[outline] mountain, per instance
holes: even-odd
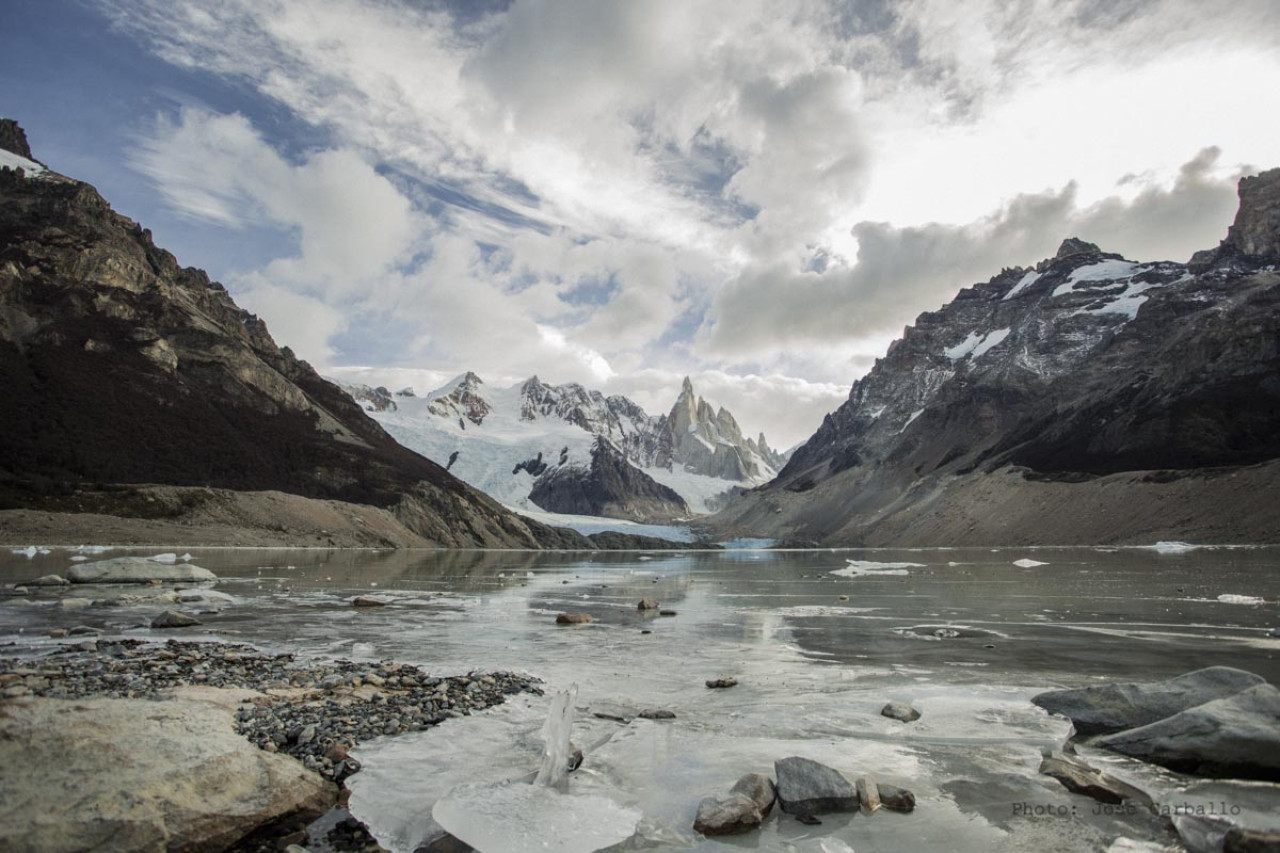
[[[592,544],[570,531],[558,531],[514,515],[428,459],[401,446],[342,391],[273,340],[262,320],[238,307],[224,288],[198,269],[181,267],[171,254],[155,246],[149,231],[114,211],[92,186],[57,174],[31,159],[25,135],[14,121],[0,123],[0,345],[0,510],[92,508],[100,515],[137,514],[158,497],[138,490],[145,484],[211,487],[231,512],[239,494],[272,490],[317,502],[311,516],[358,524],[361,505],[383,511],[378,517],[398,530],[388,541],[425,545],[530,547]],[[207,496],[193,492],[178,500],[205,501]],[[273,528],[283,523],[261,516],[254,517]]]
[[[1074,238],[1032,269],[1007,269],[987,282],[964,289],[942,310],[922,314],[791,459],[773,482],[742,497],[712,522],[727,530],[826,544],[903,545],[1138,543],[1177,538],[1214,542],[1276,541],[1280,534],[1280,503],[1270,499],[1280,482],[1280,175],[1279,168],[1241,181],[1239,214],[1219,248],[1196,254],[1189,263],[1136,263]]]
[[[446,466],[449,471],[510,506],[647,521],[671,520],[712,510],[731,492],[768,481],[785,463],[786,457],[770,448],[763,434],[757,439],[744,438],[732,414],[699,398],[687,377],[669,415],[653,416],[624,396],[607,396],[574,383],[551,385],[535,376],[509,388],[494,388],[469,371],[440,388],[417,398],[399,398],[389,407],[376,402],[385,396],[365,386],[345,386],[397,440]]]

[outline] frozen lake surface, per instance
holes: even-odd
[[[192,563],[215,571],[232,600],[189,633],[143,629],[153,612],[135,607],[92,607],[69,613],[33,587],[33,605],[0,606],[0,640],[11,654],[51,647],[47,629],[83,623],[141,638],[219,638],[312,656],[409,661],[441,674],[497,669],[529,672],[545,680],[548,697],[523,695],[485,713],[448,720],[432,730],[364,743],[356,752],[365,769],[350,779],[352,811],[372,825],[385,847],[409,851],[438,830],[430,814],[437,800],[466,801],[475,787],[529,777],[539,766],[550,695],[578,685],[573,741],[587,753],[584,765],[569,777],[568,824],[557,818],[557,833],[594,826],[593,817],[640,814],[638,834],[619,849],[712,850],[728,845],[770,851],[877,850],[943,851],[1160,849],[1126,846],[1121,838],[1177,847],[1174,836],[1151,814],[1095,814],[1095,804],[1037,773],[1042,750],[1061,744],[1070,726],[1031,705],[1028,697],[1046,689],[1116,680],[1155,680],[1222,663],[1280,682],[1280,640],[1266,636],[1280,621],[1280,549],[1032,549],[1005,549],[565,553],[191,549]],[[814,827],[775,812],[758,832],[727,839],[704,839],[690,829],[699,799],[722,794],[744,773],[772,773],[774,760],[794,755],[814,758],[854,778],[863,773],[916,792],[915,814],[827,815]],[[69,569],[73,551],[0,555],[0,581],[10,584]],[[886,701],[910,702],[924,716],[909,725],[879,715]],[[608,720],[644,709],[672,710],[675,720]],[[590,625],[556,626],[556,613],[591,613]],[[385,596],[386,607],[353,608],[355,594]],[[674,617],[635,608],[641,597],[657,599]],[[731,675],[739,681],[732,689],[709,690],[704,681]],[[100,597],[89,586],[61,594]]]

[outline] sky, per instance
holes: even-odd
[[[729,407],[745,430],[784,448],[806,439],[917,314],[940,307],[961,288],[1052,255],[1063,238],[1077,236],[1136,260],[1183,260],[1226,235],[1239,176],[1280,165],[1280,4],[1270,0],[637,0],[44,0],[8,4],[0,34],[0,114],[24,124],[38,160],[97,186],[116,209],[152,228],[157,243],[225,283],[239,304],[265,318],[274,336],[330,377],[426,391],[469,369],[498,387],[532,376],[628,395],[654,414],[669,409],[686,374],[708,401]]]

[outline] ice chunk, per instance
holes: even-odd
[[[170,552],[155,555],[149,558],[153,562],[172,565],[176,563],[178,559],[177,554]]]
[[[29,560],[35,557],[38,551],[35,546],[30,546],[24,549],[14,549],[10,552],[15,555],[26,556]]]
[[[1236,594],[1222,594],[1217,597],[1218,602],[1231,604],[1252,605],[1259,605],[1265,603],[1264,599],[1260,597]]]
[[[1027,558],[1023,558],[1015,561],[1013,561],[1013,565],[1024,568],[1030,568],[1039,566],[1048,565],[1048,563]]]
[[[1200,548],[1200,546],[1178,541],[1160,541],[1149,548],[1161,554],[1179,554],[1188,552]]]
[[[568,690],[558,693],[554,698],[546,721],[543,727],[544,747],[542,761],[534,784],[561,790],[566,789],[574,706],[577,696],[577,686],[573,685]]]
[[[620,843],[634,835],[642,813],[637,809],[625,807],[604,796],[566,794],[547,787],[516,782],[497,785],[472,784],[460,786],[435,803],[431,816],[441,827],[462,841],[486,853],[545,853],[548,849],[566,853],[588,853]]]
[[[906,562],[881,562],[846,559],[847,567],[831,571],[831,574],[843,577],[857,577],[875,575],[899,576],[908,575],[910,568],[925,567],[925,564]]]

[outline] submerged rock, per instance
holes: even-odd
[[[775,762],[777,798],[783,811],[789,814],[809,816],[828,812],[857,811],[860,807],[858,795],[853,785],[835,769],[804,757],[789,757]]]
[[[194,627],[202,624],[198,619],[172,610],[167,610],[154,618],[150,624],[151,628],[156,629]]]
[[[562,613],[556,616],[556,623],[564,625],[587,624],[592,623],[594,620],[591,615],[583,613]]]
[[[54,574],[42,576],[26,582],[28,586],[54,586],[67,585],[71,582],[58,575]]]
[[[915,795],[910,790],[887,784],[879,784],[879,793],[881,804],[885,809],[901,813],[910,813],[914,811],[916,804]]]
[[[1140,802],[1149,802],[1149,798],[1141,791],[1105,773],[1070,755],[1059,754],[1045,757],[1040,765],[1039,772],[1057,780],[1069,790],[1106,804],[1118,804],[1128,800]]]
[[[71,567],[67,578],[74,584],[95,583],[203,582],[216,581],[218,577],[209,570],[189,564],[163,563],[140,557],[122,557],[83,564]]]
[[[772,780],[763,774],[757,773],[752,773],[742,776],[731,789],[729,793],[746,796],[752,800],[760,810],[763,816],[767,816],[771,811],[776,799],[776,788]]]
[[[337,788],[293,759],[264,752],[233,731],[233,712],[205,702],[94,698],[73,700],[36,699],[6,706],[0,716],[0,765],[24,768],[6,781],[0,802],[0,848],[12,850],[226,850],[254,830],[286,815],[315,817],[329,809],[337,799]]]
[[[659,609],[660,605],[659,602],[651,598],[642,598],[637,605],[637,609],[642,611]]]
[[[1115,683],[1073,690],[1050,691],[1033,697],[1031,701],[1047,711],[1069,717],[1077,732],[1083,735],[1104,734],[1147,725],[1201,704],[1233,695],[1266,682],[1257,675],[1231,667],[1215,666],[1191,672],[1165,681],[1150,683]]]
[[[389,602],[383,599],[366,596],[357,596],[352,601],[352,606],[361,608],[386,606]]]
[[[881,709],[880,715],[903,722],[912,722],[920,719],[921,713],[911,705],[905,703],[893,702],[889,702]]]
[[[755,828],[762,822],[764,817],[756,803],[750,798],[741,794],[732,794],[725,797],[707,797],[700,801],[693,828],[695,832],[708,836],[735,834],[745,832]]]
[[[1098,746],[1182,772],[1211,776],[1280,781],[1280,690],[1264,683],[1225,698],[1204,703],[1148,725],[1106,736],[1096,742]]]

